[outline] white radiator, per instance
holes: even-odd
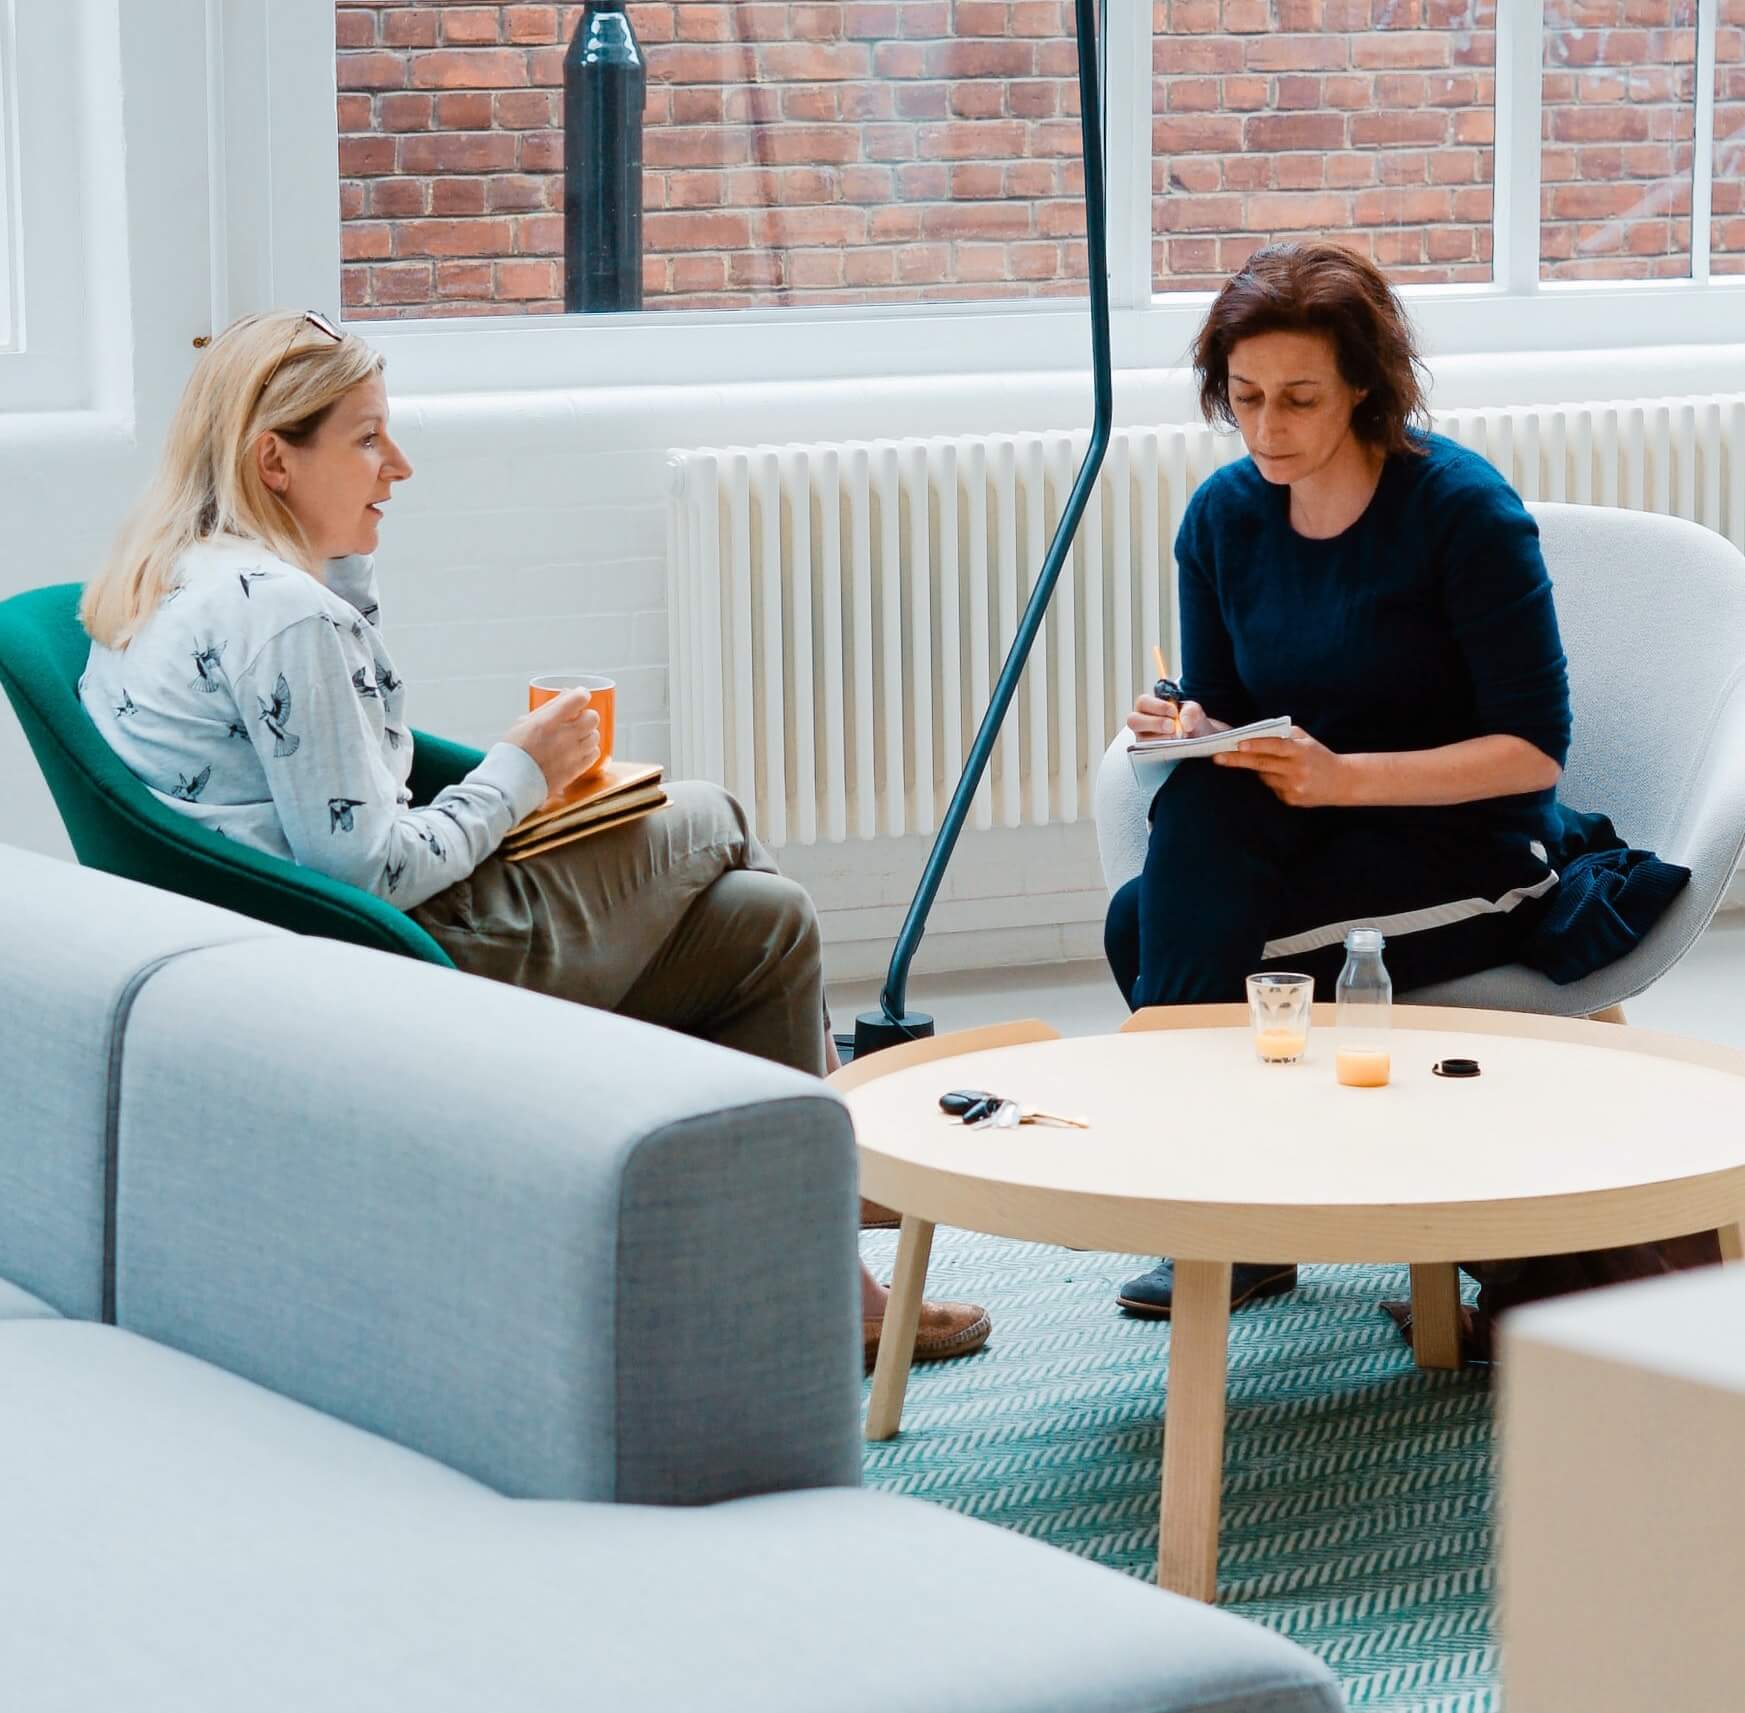
[[[1086,448],[1084,431],[689,450],[673,454],[668,551],[674,775],[716,779],[747,803],[760,834],[774,845],[931,833],[945,808]],[[1139,689],[1152,680],[1151,643],[1177,663],[1173,539],[1185,504],[1204,476],[1242,452],[1238,438],[1197,427],[1118,430],[969,820],[972,827],[1037,825],[1089,817],[1094,768]],[[1745,395],[1438,413],[1436,428],[1488,457],[1525,497],[1673,512],[1720,531],[1745,550]]]

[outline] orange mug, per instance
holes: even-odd
[[[598,763],[580,778],[596,777],[612,759],[615,727],[615,681],[603,676],[583,674],[546,674],[531,679],[529,686],[529,712],[566,691],[578,688],[589,691],[589,708],[598,713],[600,718],[601,757]]]

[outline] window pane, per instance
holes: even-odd
[[[1403,282],[1488,281],[1492,273],[1495,0],[1154,0],[1154,280],[1158,291],[1215,287],[1261,243],[1288,237],[1332,236],[1354,245]]]
[[[1697,0],[1546,0],[1542,135],[1541,277],[1547,279],[1643,279],[1689,277]]]
[[[1745,0],[1720,0],[1716,58],[1716,91],[1714,115],[1715,154],[1712,188],[1711,274],[1745,274],[1745,197],[1742,193],[1742,181],[1745,177]]]
[[[1071,0],[681,0],[626,7],[648,69],[643,135],[642,307],[653,310],[1084,295],[1086,270],[1076,48]],[[351,318],[562,312],[564,305],[564,58],[582,7],[527,4],[468,5],[337,0],[344,307]]]

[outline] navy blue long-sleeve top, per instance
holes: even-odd
[[[1536,524],[1512,488],[1484,459],[1439,435],[1423,435],[1420,453],[1391,454],[1367,510],[1342,534],[1322,541],[1298,535],[1289,522],[1289,487],[1265,481],[1249,458],[1220,469],[1193,495],[1177,537],[1184,691],[1217,719],[1236,725],[1281,713],[1335,752],[1415,751],[1498,733],[1523,738],[1562,766],[1572,732],[1566,666]],[[1549,790],[1461,805],[1386,811],[1506,836],[1545,838],[1554,792]]]

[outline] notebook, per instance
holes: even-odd
[[[573,787],[554,802],[548,802],[511,829],[500,850],[507,860],[518,860],[615,826],[624,825],[665,805],[667,799],[662,786],[662,767],[658,764],[613,761],[599,775]]]
[[[1290,716],[1277,716],[1220,732],[1190,738],[1156,739],[1133,743],[1128,752],[1135,779],[1142,788],[1153,790],[1160,786],[1176,762],[1213,756],[1231,750],[1249,739],[1287,736],[1292,728]]]
[[[665,806],[668,800],[664,792],[656,788],[653,801],[607,814],[585,824],[566,828],[523,844],[512,846],[505,842],[501,852],[507,862],[518,862],[592,835],[645,818]]]

